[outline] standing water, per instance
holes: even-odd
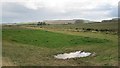
[[[80,57],[86,57],[91,55],[91,53],[89,52],[75,51],[77,52],[73,52],[61,54],[55,55],[54,57],[58,59],[67,59]]]

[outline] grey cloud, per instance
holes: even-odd
[[[22,5],[15,3],[7,3],[3,4],[3,8],[2,6],[3,10],[2,8],[3,14],[2,12],[3,16],[2,14],[3,22],[21,22],[24,21],[22,22],[27,21],[37,21],[50,18],[54,17],[54,15],[60,15],[58,14],[52,13],[51,11],[43,8],[37,10],[33,10],[25,7]]]
[[[12,22],[10,23],[15,22],[21,22],[34,21],[38,21],[50,19],[65,19],[69,18],[73,19],[76,18],[80,18],[99,19],[99,16],[98,15],[94,15],[93,12],[97,12],[101,13],[101,11],[109,11],[110,18],[111,17],[117,16],[116,15],[115,11],[116,12],[117,12],[116,7],[114,7],[110,5],[106,4],[108,5],[104,5],[98,6],[97,7],[93,9],[79,10],[75,9],[77,10],[70,10],[66,12],[53,12],[53,10],[45,8],[40,8],[36,10],[30,9],[18,3],[3,3],[2,9],[3,13],[2,14],[2,18],[3,22]],[[89,13],[89,15],[84,15],[83,12]],[[100,18],[102,18],[101,16]],[[103,17],[104,19],[104,16]]]
[[[118,17],[118,7],[114,7],[110,12],[109,14],[111,14],[111,17]]]

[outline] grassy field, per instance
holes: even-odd
[[[42,27],[50,29],[61,29],[59,30],[64,29],[62,30],[67,29],[73,29],[78,28],[82,29],[83,28],[87,29],[88,28],[101,30],[99,29],[107,29],[117,31],[118,27],[118,22],[111,22],[109,23],[86,23],[72,24],[68,24],[56,25],[58,24],[48,25],[42,26]]]
[[[5,37],[5,40],[8,40],[12,42],[16,42],[20,43],[33,45],[40,46],[48,47],[52,48],[61,47],[72,46],[81,45],[85,44],[86,45],[101,44],[103,45],[104,44],[110,42],[110,40],[104,39],[95,38],[85,37],[72,35],[68,35],[59,33],[52,32],[43,30],[39,30],[25,29],[16,29],[18,30],[14,29],[5,29],[7,30],[3,30],[3,40]]]
[[[98,32],[99,33],[85,32],[79,32],[63,31],[61,28],[61,31],[49,29],[45,28],[46,26],[43,28],[45,29],[31,29],[20,27],[10,27],[4,28],[4,26],[2,31],[3,43],[3,61],[9,61],[10,65],[14,65],[29,66],[27,65],[34,66],[41,66],[39,65],[46,66],[85,66],[116,66],[118,62],[118,40],[118,36],[116,35],[102,33]],[[77,50],[82,50],[87,51],[93,53],[95,52],[96,54],[95,56],[91,56],[83,58],[79,58],[63,60],[56,59],[55,60],[54,55],[67,52],[75,51]],[[3,65],[7,65],[7,63],[3,63]]]

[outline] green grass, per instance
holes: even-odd
[[[89,44],[87,45],[100,44],[104,44],[110,42],[110,40],[104,39],[95,38],[85,37],[72,35],[68,35],[60,33],[56,33],[43,30],[38,30],[26,29],[28,30],[24,29],[17,29],[19,30],[13,29],[7,29],[3,30],[3,39],[9,40],[15,42],[26,44],[41,46],[43,46],[53,48],[60,47],[73,46],[86,44],[85,45]]]
[[[118,36],[116,35],[107,34],[101,33],[83,32],[78,32],[60,31],[48,31],[47,29],[43,30],[37,30],[29,29],[14,27],[11,28],[9,27],[2,29],[2,38],[3,36],[2,42],[3,40],[3,46],[2,44],[3,49],[2,54],[3,52],[3,58],[6,57],[12,60],[12,61],[15,65],[26,66],[47,66],[117,66],[118,64],[118,53],[117,55],[118,49]],[[78,50],[83,50],[87,52],[91,52],[91,53],[95,52],[96,54],[95,56],[91,56],[83,58],[70,59],[66,60],[59,60],[54,58],[54,55],[67,52],[75,51]]]

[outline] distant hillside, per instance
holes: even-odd
[[[120,18],[114,18],[110,20],[102,20],[101,22],[93,21],[86,20],[80,19],[67,20],[45,20],[44,22],[48,24],[73,24],[86,23],[107,23],[114,22],[118,22],[118,19]]]
[[[77,23],[75,24],[80,23],[90,23],[92,21],[80,19],[74,19],[72,20],[47,20],[43,21],[46,22],[48,24],[74,24]]]
[[[74,24],[75,22],[75,20],[47,20],[43,21],[46,22],[48,24],[70,24],[68,23]]]
[[[45,22],[47,24],[75,24],[88,23],[112,23],[116,22],[117,23],[119,19],[120,21],[120,18],[114,18],[110,20],[102,20],[101,22],[95,21],[86,20],[82,19],[78,19],[68,20],[45,20],[41,22]],[[28,22],[14,23],[1,23],[4,25],[36,25],[39,24],[37,23],[41,21],[39,21],[37,22]]]
[[[110,20],[102,20],[102,23],[107,23],[114,22],[118,22],[118,21],[120,18],[114,18]]]

